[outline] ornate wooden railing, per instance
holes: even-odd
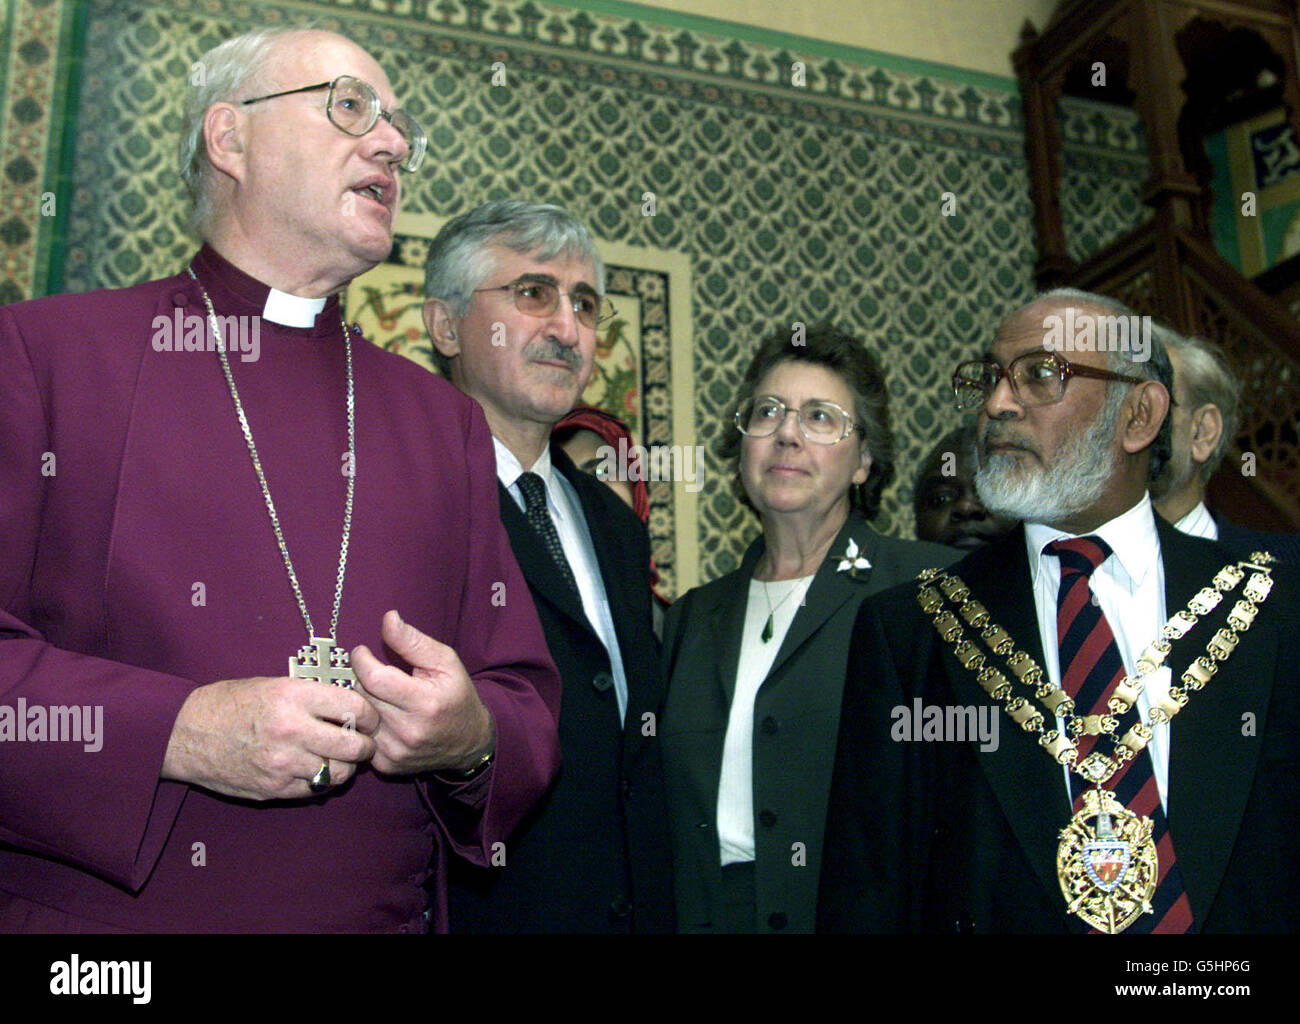
[[[1300,323],[1287,307],[1239,273],[1194,232],[1174,228],[1167,239],[1153,219],[1075,269],[1069,278],[1076,286],[1115,297],[1144,314],[1155,316],[1180,330],[1216,341],[1222,348],[1243,383],[1242,426],[1212,484],[1212,493],[1232,518],[1257,528],[1300,530],[1300,328]]]

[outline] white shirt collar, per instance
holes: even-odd
[[[1159,541],[1149,494],[1144,492],[1143,498],[1127,511],[1091,531],[1088,536],[1098,536],[1108,544],[1123,570],[1135,584],[1140,586],[1148,573],[1156,567],[1160,554]],[[1028,523],[1024,528],[1033,582],[1035,586],[1045,558],[1056,558],[1044,553],[1044,548],[1055,540],[1077,536],[1040,523]]]
[[[326,304],[327,298],[309,298],[293,295],[271,287],[267,296],[262,315],[264,320],[286,326],[300,328],[314,327],[316,318]]]
[[[511,450],[502,442],[493,435],[493,443],[496,456],[497,474],[501,483],[508,488],[514,485],[517,479],[526,470]],[[548,445],[529,471],[538,474],[549,485],[552,472],[552,464]]]
[[[1201,501],[1174,525],[1179,531],[1194,536],[1212,540],[1218,540],[1218,530],[1217,525],[1206,505]]]
[[[552,514],[565,517],[565,504],[558,500],[556,493],[557,483],[548,445],[529,471],[541,477],[546,488]],[[508,489],[512,488],[525,470],[512,451],[494,436],[493,441],[496,457],[497,473],[500,483]]]

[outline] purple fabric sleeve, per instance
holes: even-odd
[[[529,594],[500,521],[494,450],[483,412],[474,404],[467,432],[468,506],[473,516],[470,533],[477,538],[472,547],[457,636],[447,642],[455,649],[495,722],[496,744],[493,768],[468,783],[452,784],[435,778],[426,787],[433,811],[455,852],[477,864],[487,864],[493,843],[503,841],[546,791],[559,766],[558,721],[561,685]],[[466,809],[483,808],[476,822]]]
[[[135,890],[142,886],[157,859],[187,792],[187,786],[160,781],[159,775],[176,715],[197,682],[56,648],[46,641],[39,626],[44,612],[32,601],[32,574],[41,543],[41,512],[50,480],[48,452],[58,459],[75,459],[76,452],[52,451],[47,414],[23,337],[7,310],[0,309],[0,560],[0,702],[17,720],[19,710],[83,707],[102,709],[101,730],[94,742],[37,742],[15,738],[0,742],[0,839],[26,849],[53,856]]]

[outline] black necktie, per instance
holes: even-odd
[[[540,476],[531,472],[524,472],[516,480],[524,499],[526,518],[538,533],[546,549],[556,564],[562,578],[576,595],[580,596],[572,570],[563,550],[556,528],[547,507],[545,485]]]

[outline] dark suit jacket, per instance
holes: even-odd
[[[552,464],[576,489],[598,561],[617,634],[629,692],[625,723],[621,726],[608,653],[591,627],[576,595],[561,583],[552,558],[508,491],[499,486],[501,517],[540,618],[549,647],[564,683],[559,723],[562,764],[556,785],[506,843],[504,870],[460,867],[453,873],[450,897],[452,931],[479,933],[526,932],[669,932],[673,930],[670,858],[658,732],[664,689],[659,670],[659,647],[651,626],[648,537],[644,525],[608,487],[576,468],[560,447],[551,445]]]
[[[946,547],[883,537],[858,516],[850,516],[813,582],[755,699],[753,748],[756,873],[756,932],[811,932],[814,926],[825,812],[834,755],[849,633],[859,605],[867,595],[913,578],[924,567],[951,564],[960,554]],[[689,593],[670,609],[665,632],[665,673],[671,681],[662,731],[672,827],[678,924],[683,932],[712,930],[720,875],[717,806],[722,754],[739,659],[750,580],[764,546],[761,536],[750,546],[739,569]],[[853,577],[837,569],[851,537],[872,566]]]
[[[1281,564],[1294,568],[1300,568],[1300,534],[1294,534],[1260,531],[1242,527],[1228,520],[1221,513],[1210,510],[1219,531],[1218,540],[1241,558],[1247,558],[1255,551],[1264,550],[1274,555]]]
[[[955,659],[915,601],[915,586],[906,586],[867,602],[854,629],[828,831],[820,926],[827,930],[904,929],[1025,933],[1081,931],[1086,927],[1068,915],[1054,870],[1058,834],[1071,815],[1061,768],[1002,712],[998,749],[981,754],[974,743],[891,743],[889,705],[894,702],[978,706],[994,703]],[[1295,682],[1300,656],[1300,592],[1295,574],[1276,569],[1274,591],[1233,654],[1204,689],[1193,693],[1171,726],[1168,819],[1180,867],[1185,879],[1197,932],[1296,931],[1300,926],[1300,699]],[[974,552],[954,569],[1022,649],[1041,662],[1042,656],[1022,528],[990,548]],[[1235,556],[1219,544],[1183,535],[1156,517],[1166,584],[1166,611],[1173,614]],[[1174,648],[1167,663],[1177,680],[1241,596],[1242,584]],[[879,773],[896,775],[895,794],[881,814],[863,803],[881,795],[870,786]]]

